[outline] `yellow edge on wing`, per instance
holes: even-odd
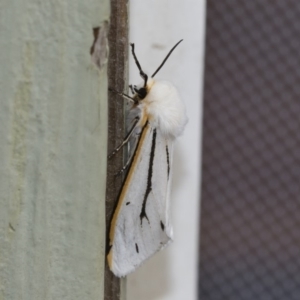
[[[138,144],[131,166],[129,170],[125,181],[123,185],[122,189],[118,202],[117,206],[112,219],[111,224],[109,236],[109,242],[111,246],[114,239],[115,229],[117,219],[123,202],[129,186],[131,184],[133,173],[134,175],[135,170],[141,154],[141,150],[144,142],[144,140],[147,134],[150,129],[150,125],[148,124],[144,129],[141,134]],[[111,268],[112,264],[112,250],[111,248],[107,256],[108,262],[109,267]],[[142,120],[141,121],[141,125],[142,129],[145,125],[147,121],[147,117],[145,114]]]

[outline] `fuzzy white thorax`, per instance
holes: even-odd
[[[174,139],[182,133],[187,122],[186,110],[184,104],[180,98],[178,93],[176,89],[170,82],[166,81],[157,81],[153,79],[148,79],[147,88],[148,93],[144,99],[140,101],[138,106],[141,110],[141,114],[147,114],[149,117],[149,121],[152,126],[159,129],[164,136],[169,139]]]

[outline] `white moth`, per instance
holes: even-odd
[[[117,93],[134,102],[132,108],[136,115],[133,121],[133,125],[124,141],[110,156],[112,156],[134,136],[138,137],[137,143],[130,162],[131,164],[122,188],[117,207],[114,213],[109,234],[109,244],[108,263],[111,270],[116,276],[121,277],[133,271],[147,259],[172,241],[173,232],[170,220],[169,204],[172,168],[173,144],[175,139],[183,132],[187,119],[184,106],[175,87],[167,81],[154,80],[153,78],[160,69],[181,40],[172,48],[162,63],[150,78],[143,72],[134,52],[134,44],[131,44],[133,56],[144,82],[138,86],[130,87],[134,95],[131,97],[123,93]]]

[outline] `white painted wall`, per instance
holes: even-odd
[[[205,0],[154,0],[148,1],[130,0],[130,42],[134,42],[137,56],[144,70],[148,73],[152,74],[174,44],[183,38],[184,39],[155,78],[169,80],[177,87],[187,107],[187,112],[189,119],[184,135],[178,139],[175,148],[173,175],[172,212],[175,240],[173,244],[153,257],[140,268],[128,277],[127,294],[127,300],[192,300],[197,298],[197,279],[200,189],[200,172],[202,117],[202,94],[204,50]],[[130,57],[130,82],[136,84],[141,81],[132,57]]]

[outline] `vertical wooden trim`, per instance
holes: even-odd
[[[128,83],[128,68],[127,64],[128,58],[128,21],[127,0],[111,0],[111,12],[109,38],[109,48],[110,50],[108,66],[108,80],[109,86],[119,91],[125,91]],[[108,124],[108,154],[124,139],[124,101],[113,93],[109,93],[108,102],[109,123]],[[106,216],[107,232],[109,231],[110,223],[122,183],[122,176],[114,176],[121,168],[123,164],[123,156],[121,151],[114,157],[108,161],[107,174],[106,207]],[[120,290],[120,279],[114,276],[109,269],[106,260],[105,277],[105,300],[119,300],[122,296]]]

